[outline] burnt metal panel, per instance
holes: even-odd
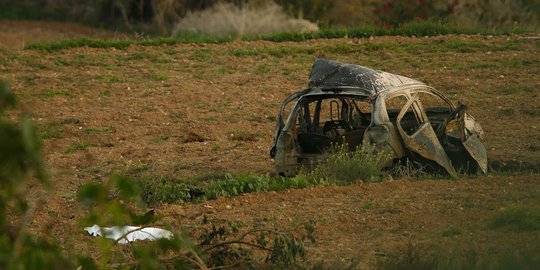
[[[473,134],[463,142],[463,145],[472,158],[477,162],[483,173],[487,173],[487,152],[485,147],[481,141],[480,140],[477,134]]]
[[[357,65],[349,64],[323,59],[317,59],[312,68],[309,78],[309,88],[331,89],[348,88],[358,88],[368,92],[373,96],[383,91],[399,88],[406,86],[426,85],[419,81],[406,77]]]

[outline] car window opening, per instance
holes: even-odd
[[[324,97],[307,101],[299,112],[296,123],[297,135],[297,148],[299,153],[308,154],[320,154],[326,151],[333,144],[347,144],[350,150],[352,150],[361,145],[365,129],[369,126],[371,117],[371,112],[361,110],[360,107],[367,108],[371,108],[371,104],[370,100],[366,98],[342,97]]]

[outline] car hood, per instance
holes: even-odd
[[[399,75],[372,69],[362,66],[344,63],[323,59],[317,59],[312,68],[309,77],[308,88],[319,88],[323,90],[330,90],[347,88],[358,89],[369,93],[374,96],[381,92],[396,89],[401,89],[407,87],[425,86],[425,84],[419,81]]]

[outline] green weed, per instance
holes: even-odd
[[[110,125],[100,128],[84,128],[79,131],[82,133],[88,134],[103,133],[113,133],[116,131],[114,127]]]
[[[493,63],[480,63],[474,62],[476,63],[471,63],[468,67],[472,69],[484,69],[497,67],[497,65]]]
[[[367,201],[362,207],[363,210],[369,210],[374,208],[374,205],[372,201]]]
[[[388,153],[381,151],[377,151],[373,145],[365,145],[350,152],[347,145],[337,145],[333,147],[332,151],[323,163],[318,164],[311,174],[317,178],[333,179],[339,181],[351,182],[362,181],[366,181],[370,182],[375,181],[379,181],[383,166],[391,159]]]
[[[157,137],[152,139],[151,142],[151,143],[155,144],[158,144],[162,142],[166,141],[171,137],[168,135],[161,135]]]
[[[268,115],[264,117],[270,122],[275,122],[277,120],[276,116],[272,115]]]
[[[327,185],[330,183],[324,179],[319,179],[303,174],[290,178],[248,174],[242,175],[233,175],[229,173],[218,172],[215,172],[184,179],[172,176],[145,176],[136,181],[143,200],[148,206],[154,206],[165,203],[186,202],[192,202],[206,199],[210,200],[222,197],[231,197],[246,193],[258,192],[277,191],[288,189],[298,189],[320,185]],[[134,172],[128,172],[132,175],[136,175]]]
[[[38,128],[41,139],[48,139],[55,138],[59,138],[62,132],[62,129],[56,124],[45,124],[47,125],[43,125]]]
[[[66,153],[74,153],[74,152],[86,150],[89,147],[93,145],[83,142],[74,142],[66,149]]]
[[[169,77],[166,73],[162,72],[154,71],[155,72],[151,72],[149,76],[150,79],[156,81],[164,81],[169,79]]]
[[[38,95],[41,99],[54,98],[52,97],[63,96],[68,97],[72,97],[74,96],[70,93],[64,90],[62,90],[46,89],[48,90],[44,90],[40,93]]]
[[[501,59],[500,62],[501,67],[505,68],[520,69],[525,67],[538,65],[540,63],[536,60],[523,59],[515,57],[514,57],[509,59],[505,58]]]
[[[181,202],[187,202],[192,200],[188,186],[180,179],[162,176],[154,179],[144,178],[136,181],[137,188],[143,201],[150,207],[166,203]]]
[[[221,145],[218,143],[214,143],[212,146],[212,151],[216,152],[220,150],[221,149]]]
[[[126,165],[122,172],[123,175],[126,175],[132,177],[141,177],[141,174],[151,169],[153,167],[149,164],[145,163],[138,161],[140,162],[137,162]]]

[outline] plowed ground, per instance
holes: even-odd
[[[268,154],[279,103],[288,95],[305,87],[311,64],[319,57],[360,64],[418,79],[435,87],[454,100],[462,99],[484,128],[491,167],[521,171],[521,176],[492,175],[460,180],[385,181],[377,184],[359,184],[347,187],[321,187],[275,193],[253,194],[197,204],[164,205],[155,210],[176,227],[192,225],[205,215],[214,219],[234,221],[248,228],[262,223],[286,230],[309,220],[315,221],[315,243],[308,244],[308,260],[344,263],[359,261],[359,267],[371,267],[380,255],[394,252],[410,241],[440,247],[471,247],[482,252],[492,253],[503,252],[500,247],[517,247],[540,242],[540,233],[489,229],[486,222],[498,211],[512,205],[540,205],[539,174],[523,174],[523,170],[539,172],[540,164],[540,42],[535,39],[517,37],[445,36],[432,38],[380,37],[360,39],[316,40],[302,43],[236,42],[224,44],[193,44],[151,47],[132,46],[125,50],[80,48],[53,52],[0,48],[0,77],[9,81],[11,88],[19,97],[20,109],[10,115],[15,119],[25,112],[31,114],[44,139],[45,155],[55,189],[45,191],[39,186],[30,187],[32,198],[43,198],[47,202],[39,206],[31,228],[58,239],[67,249],[93,251],[76,220],[86,214],[85,210],[74,198],[78,187],[89,182],[104,182],[115,172],[148,177],[166,175],[185,177],[218,171],[272,174],[272,164]],[[459,233],[448,236],[444,231],[457,227]],[[28,35],[29,28],[23,28],[17,35]]]

